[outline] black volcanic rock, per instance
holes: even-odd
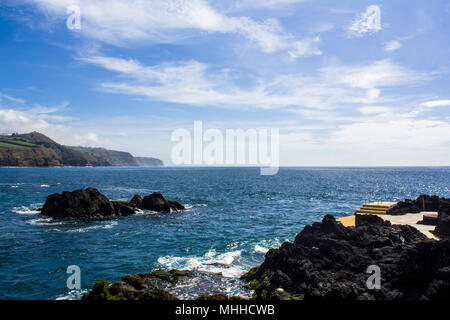
[[[442,199],[440,203],[440,206],[438,212],[438,217],[437,224],[435,230],[435,234],[441,237],[448,238],[450,238],[450,199]]]
[[[104,195],[94,188],[88,188],[71,192],[65,191],[61,194],[53,194],[47,197],[46,201],[42,209],[41,214],[58,219],[80,219],[84,220],[99,219],[115,216],[116,214],[113,203]]]
[[[136,205],[130,202],[131,203],[119,201],[111,201],[111,202],[113,205],[116,217],[117,216],[122,216],[131,215],[136,213]]]
[[[143,200],[141,196],[136,194],[130,201],[130,203],[134,204],[137,208],[141,209],[142,207],[142,202]]]
[[[435,195],[431,196],[427,195],[420,195],[417,199],[413,200],[409,199],[405,199],[405,201],[401,201],[389,209],[387,210],[387,214],[392,215],[403,215],[407,213],[418,213],[422,211],[438,211],[442,201],[447,200],[444,198],[440,198]]]
[[[177,201],[168,200],[168,202],[171,208],[175,210],[176,211],[181,211],[186,209],[184,205]]]
[[[53,194],[47,197],[45,204],[41,210],[41,214],[59,219],[95,220],[113,217],[122,216],[133,215],[141,208],[156,211],[170,213],[185,210],[185,207],[180,203],[176,201],[166,200],[162,194],[158,193],[154,193],[142,199],[140,195],[135,195],[130,202],[116,201],[111,201],[104,195],[94,188],[88,188],[71,192],[66,190],[61,194]]]
[[[396,299],[450,299],[450,242],[429,240],[415,228],[404,225],[392,225],[375,216],[356,216],[356,227],[344,227],[328,214],[321,223],[317,222],[305,227],[296,237],[294,242],[284,242],[279,249],[272,249],[267,252],[264,262],[258,267],[252,269],[243,277],[255,290],[254,298],[273,299],[280,296],[279,292],[283,292],[282,298],[313,300],[344,300],[369,299],[373,300]],[[372,265],[379,266],[381,273],[381,289],[369,289],[366,284],[368,277],[367,268]]]
[[[144,197],[142,201],[142,209],[150,210],[154,211],[171,213],[169,212],[177,212],[185,209],[185,207],[180,203],[176,201],[170,201],[172,200],[167,201],[161,193],[155,192],[152,194]]]

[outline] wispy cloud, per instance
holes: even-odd
[[[422,103],[421,106],[428,108],[443,107],[450,107],[450,100],[432,100],[434,101],[430,101]]]
[[[400,41],[394,40],[387,42],[384,47],[384,51],[389,52],[393,52],[401,48],[403,45]]]
[[[119,74],[122,79],[116,82],[102,82],[99,89],[111,92],[146,97],[154,100],[186,104],[194,106],[209,106],[229,108],[262,108],[269,109],[291,107],[302,107],[318,109],[327,109],[334,108],[343,103],[358,104],[372,104],[383,100],[381,88],[415,84],[429,79],[429,76],[413,71],[390,60],[380,60],[372,63],[351,65],[332,65],[318,69],[317,75],[309,76],[298,74],[277,75],[273,80],[256,79],[257,85],[249,89],[243,89],[234,82],[222,71],[211,71],[208,65],[195,61],[168,63],[151,66],[146,66],[135,60],[102,56],[82,57],[81,61],[92,63]]]
[[[20,98],[13,97],[9,95],[4,94],[0,92],[0,101],[1,103],[2,99],[9,100],[7,101],[20,104],[24,104],[24,100]]]
[[[290,56],[295,58],[313,55],[320,55],[321,51],[317,47],[319,42],[316,38],[296,39],[289,33],[284,31],[276,19],[257,21],[247,16],[229,16],[220,12],[204,0],[179,0],[157,1],[125,0],[98,0],[94,2],[89,0],[25,0],[36,5],[44,12],[63,18],[67,16],[67,7],[74,5],[80,7],[82,20],[80,34],[92,39],[120,46],[147,43],[165,43],[176,42],[179,38],[192,37],[194,33],[198,36],[208,33],[226,33],[240,35],[255,44],[263,51],[267,53],[282,52],[289,52]]]
[[[283,7],[287,5],[291,5],[297,3],[304,2],[307,0],[267,0],[263,1],[259,0],[237,0],[235,4],[235,7],[239,9],[258,8],[272,8],[270,9],[276,8]]]

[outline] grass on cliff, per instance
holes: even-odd
[[[0,137],[0,147],[14,148],[17,149],[25,149],[29,148],[34,147],[37,145],[33,143],[32,143],[26,139],[18,137]]]

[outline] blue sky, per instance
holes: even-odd
[[[446,1],[392,1],[234,0],[226,1],[186,0],[169,1],[7,0],[0,2],[0,132],[27,132],[37,130],[64,144],[98,146],[128,151],[138,156],[157,156],[170,165],[171,133],[178,128],[192,129],[194,120],[202,120],[205,127],[220,129],[276,128],[280,130],[280,165],[326,166],[379,165],[449,165],[450,153],[449,81],[450,63],[450,3]],[[74,5],[80,8],[81,29],[67,28],[68,8]],[[380,12],[379,24],[369,22],[374,13]]]

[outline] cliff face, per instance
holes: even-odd
[[[36,132],[26,134],[9,136],[0,136],[0,166],[35,166],[39,167],[54,166],[98,166],[107,165],[107,161],[102,161],[82,152],[68,148],[57,143],[44,135]]]
[[[162,166],[165,164],[160,159],[149,157],[135,157],[139,165],[140,166],[144,167],[155,166]]]
[[[117,151],[100,148],[71,147],[69,148],[76,150],[93,157],[100,161],[104,161],[108,162],[110,166],[139,166],[138,161],[130,153],[126,152]]]
[[[9,136],[0,136],[0,166],[28,167],[71,166],[139,166],[138,162],[130,153],[97,148],[71,147],[61,145],[44,135],[36,132],[25,134],[17,134]]]

